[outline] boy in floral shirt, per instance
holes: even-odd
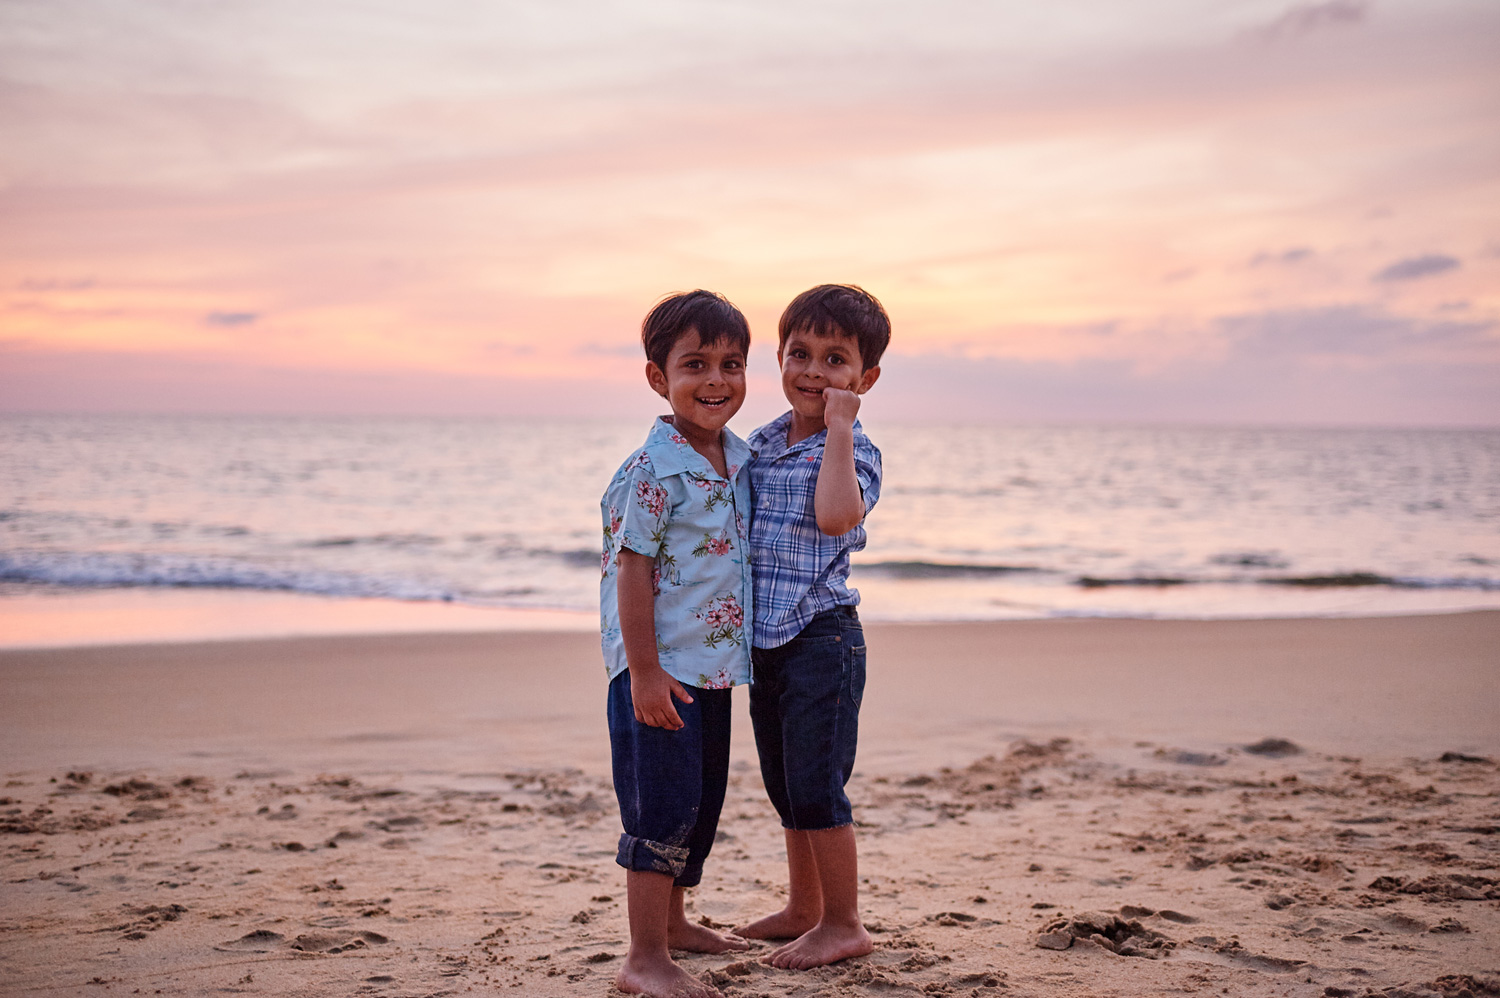
[[[744,401],[749,328],[741,313],[721,296],[701,290],[666,298],[646,317],[642,332],[648,384],[669,402],[673,414],[656,419],[643,446],[616,471],[601,501],[604,530],[601,594],[601,637],[609,685],[607,709],[614,779],[623,828],[616,861],[626,869],[631,947],[615,983],[625,993],[703,998],[720,994],[673,963],[668,948],[715,953],[747,948],[745,941],[686,920],[684,890],[699,883],[727,790],[732,686],[750,681],[750,644],[745,629],[751,591],[748,551],[749,449],[725,426]]]
[[[890,335],[890,321],[877,299],[852,285],[821,285],[803,293],[791,302],[780,319],[778,356],[783,390],[792,410],[751,434],[751,473],[756,505],[751,537],[754,563],[753,654],[756,682],[751,691],[750,710],[764,783],[783,824],[789,864],[789,895],[785,909],[735,930],[744,937],[792,939],[768,957],[773,966],[802,970],[868,954],[873,944],[858,914],[857,854],[850,801],[844,791],[855,759],[859,708],[865,685],[865,641],[856,609],[860,594],[847,585],[851,553],[865,547],[864,519],[879,497],[882,458],[856,419],[861,396],[875,384]]]

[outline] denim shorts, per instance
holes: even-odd
[[[750,693],[750,710],[764,786],[786,829],[817,830],[852,824],[852,810],[844,788],[852,772],[856,750],[859,709],[866,681],[866,648],[861,624],[853,606],[843,606],[815,615],[796,637],[774,649],[753,648],[754,681]]]
[[[685,726],[675,731],[650,726],[635,720],[629,672],[623,671],[610,682],[607,709],[612,755],[613,780],[624,831],[619,840],[617,863],[628,870],[671,874],[677,887],[693,887],[700,882],[704,864],[714,840],[727,786],[731,717],[731,690],[688,687],[693,703],[672,702]]]

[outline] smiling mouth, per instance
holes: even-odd
[[[701,404],[710,407],[717,407],[726,404],[729,400],[728,396],[710,398],[696,397],[696,401]]]

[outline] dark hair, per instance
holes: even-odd
[[[738,309],[723,296],[714,292],[699,289],[689,292],[670,295],[658,302],[643,321],[641,339],[648,360],[664,370],[669,354],[682,336],[694,328],[703,346],[711,346],[727,338],[732,345],[747,353],[750,345],[750,331],[747,321]]]
[[[889,343],[891,332],[889,317],[878,300],[857,285],[825,284],[810,289],[797,296],[783,312],[778,327],[780,347],[792,332],[807,331],[818,337],[844,335],[851,336],[856,340],[863,368],[867,370],[877,365]]]

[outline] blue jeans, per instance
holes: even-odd
[[[669,874],[679,888],[697,886],[713,843],[727,787],[731,718],[731,690],[688,687],[694,703],[672,702],[685,726],[676,731],[645,725],[635,719],[628,670],[613,678],[608,690],[607,713],[612,753],[613,780],[624,831],[619,840],[617,863],[628,870]]]
[[[852,810],[844,788],[852,772],[856,750],[859,708],[865,686],[866,652],[862,627],[853,606],[842,606],[816,615],[793,640],[775,648],[753,648],[754,681],[750,693],[750,710],[764,786],[786,829],[817,830],[852,824]]]

